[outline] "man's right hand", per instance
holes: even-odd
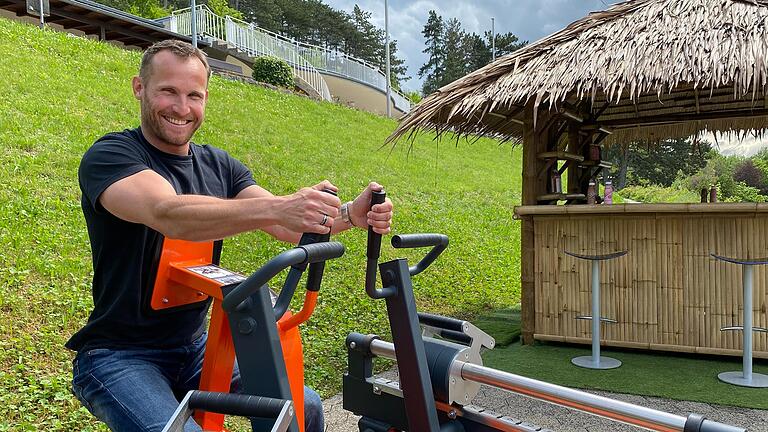
[[[309,232],[323,234],[329,233],[334,223],[334,219],[338,216],[341,203],[339,197],[322,191],[326,190],[338,191],[335,186],[326,180],[314,186],[303,188],[293,194],[282,197],[282,202],[277,208],[277,216],[280,220],[279,224],[292,231],[299,233]]]

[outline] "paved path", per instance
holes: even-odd
[[[528,398],[512,393],[484,386],[472,404],[558,432],[632,432],[640,429]],[[701,414],[710,419],[746,428],[751,432],[768,432],[768,410],[746,409],[693,402],[679,401],[658,398],[601,392],[592,392],[597,394],[659,410],[685,416],[691,413]],[[341,394],[323,401],[326,420],[326,432],[359,432],[356,425],[358,417],[343,410]],[[395,373],[388,372],[383,375],[391,378]]]

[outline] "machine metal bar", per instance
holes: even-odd
[[[675,432],[683,431],[687,420],[685,417],[632,404],[540,381],[474,364],[458,361],[463,379],[503,389],[555,404],[564,406],[594,415],[599,416],[654,431]],[[377,356],[394,360],[396,358],[394,344],[379,340],[374,340],[371,345],[371,352]],[[732,428],[736,431],[744,429]]]

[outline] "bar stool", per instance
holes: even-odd
[[[727,326],[720,329],[720,331],[743,331],[743,371],[725,372],[718,374],[718,378],[724,382],[744,387],[761,388],[768,388],[768,375],[761,374],[752,372],[752,359],[753,341],[752,332],[768,332],[768,329],[760,327],[753,327],[753,280],[754,266],[768,264],[768,258],[746,259],[741,259],[718,256],[712,252],[711,256],[718,260],[737,264],[742,266],[743,293],[743,326]]]
[[[579,259],[589,260],[592,261],[591,279],[591,316],[577,316],[576,319],[592,320],[592,355],[575,357],[571,361],[574,365],[585,368],[596,369],[612,369],[621,366],[622,362],[616,359],[600,355],[600,322],[613,323],[618,323],[613,319],[605,318],[600,316],[600,261],[610,260],[626,255],[629,251],[624,251],[601,255],[585,255],[564,251],[565,254]]]

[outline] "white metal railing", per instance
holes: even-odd
[[[376,66],[338,51],[296,41],[258,27],[253,24],[228,16],[222,17],[215,14],[205,5],[199,5],[196,9],[197,32],[201,35],[218,39],[230,43],[252,56],[271,55],[283,59],[291,65],[295,75],[305,81],[325,99],[331,99],[327,85],[318,70],[361,82],[386,93],[386,77]],[[191,17],[190,8],[174,11],[168,21],[171,30],[184,35],[191,35]],[[391,89],[393,105],[402,112],[408,112],[411,107],[410,100],[400,92]]]
[[[311,87],[324,100],[332,100],[327,84],[319,71],[296,50],[270,43],[269,38],[257,30],[253,25],[229,16],[223,17],[215,14],[205,5],[198,5],[196,9],[196,30],[199,36],[217,39],[231,44],[251,56],[273,56],[285,60],[293,70],[294,75]],[[191,10],[187,8],[173,13],[168,22],[171,30],[184,35],[191,35]]]

